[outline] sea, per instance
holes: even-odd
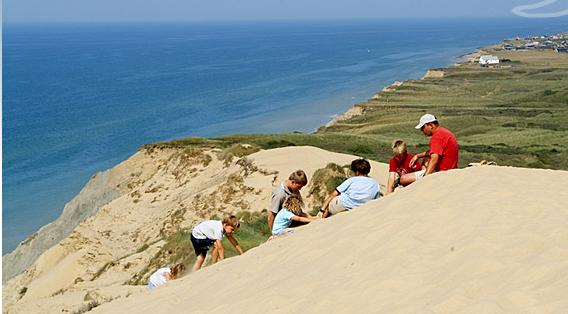
[[[448,66],[456,61],[459,56],[506,38],[568,31],[568,19],[537,19],[506,18],[500,19],[282,21],[232,22],[76,24],[3,24],[2,121],[2,220],[2,254],[10,252],[24,239],[60,215],[65,204],[72,199],[95,173],[109,168],[126,159],[144,144],[196,136],[209,137],[240,133],[311,132],[357,103],[364,101],[392,81],[420,78],[428,68]]]

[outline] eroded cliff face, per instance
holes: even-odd
[[[125,285],[132,277],[144,269],[163,244],[162,238],[178,230],[191,227],[195,222],[202,219],[245,210],[262,210],[266,204],[276,173],[261,170],[245,158],[220,159],[218,151],[205,151],[190,149],[155,148],[141,150],[124,162],[109,170],[95,175],[77,196],[68,204],[60,217],[20,245],[15,251],[4,258],[4,273],[12,277],[3,287],[3,297],[5,312],[35,312],[42,308],[43,303],[60,303],[61,310],[80,311],[95,303],[107,302],[138,290],[140,286]],[[254,180],[254,185],[268,187],[266,191],[246,184],[245,180]]]
[[[354,156],[331,153],[315,148],[286,148],[269,151],[262,151],[246,157],[231,157],[216,149],[205,150],[186,148],[155,148],[141,150],[118,166],[94,176],[76,198],[66,206],[63,214],[58,220],[42,229],[10,255],[4,258],[4,271],[13,274],[23,271],[3,284],[4,311],[10,313],[58,312],[83,312],[94,306],[128,296],[145,290],[145,286],[132,285],[133,278],[141,278],[165,244],[165,238],[181,230],[190,230],[194,224],[204,219],[242,211],[260,212],[269,206],[272,189],[300,166],[311,176],[318,168],[323,168],[330,162],[348,164]],[[313,204],[308,188],[302,191],[310,209]],[[297,158],[301,156],[290,150],[301,150],[301,155],[310,155],[299,162]]]
[[[129,178],[127,169],[129,164],[140,158],[140,155],[135,155],[126,163],[120,164],[109,170],[98,173],[94,175],[76,197],[71,200],[65,207],[60,217],[53,222],[43,227],[24,241],[20,243],[16,249],[3,257],[3,283],[21,273],[31,265],[44,252],[68,236],[77,225],[98,211],[102,206],[119,197],[126,190],[121,187],[123,182],[126,182]]]

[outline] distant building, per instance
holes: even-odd
[[[499,64],[499,59],[497,56],[489,55],[482,55],[479,60],[479,64],[482,66],[486,66]]]

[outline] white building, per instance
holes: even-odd
[[[499,64],[499,59],[497,56],[489,55],[482,55],[479,60],[479,64],[483,66]]]

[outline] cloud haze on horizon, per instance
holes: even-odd
[[[156,21],[198,21],[307,19],[369,19],[392,18],[441,18],[464,17],[493,17],[514,16],[512,10],[520,6],[530,10],[532,14],[551,14],[547,12],[561,12],[568,9],[567,0],[544,0],[545,4],[532,9],[537,0],[479,0],[475,2],[455,0],[401,0],[397,1],[375,0],[217,0],[210,1],[194,0],[82,0],[4,0],[3,5],[3,18],[5,22],[101,22]]]
[[[521,17],[534,18],[552,18],[559,17],[568,16],[568,5],[566,5],[558,11],[554,10],[546,12],[542,12],[534,11],[539,9],[548,7],[558,2],[558,0],[545,0],[540,2],[532,4],[527,5],[523,5],[513,8],[512,12],[516,15]]]

